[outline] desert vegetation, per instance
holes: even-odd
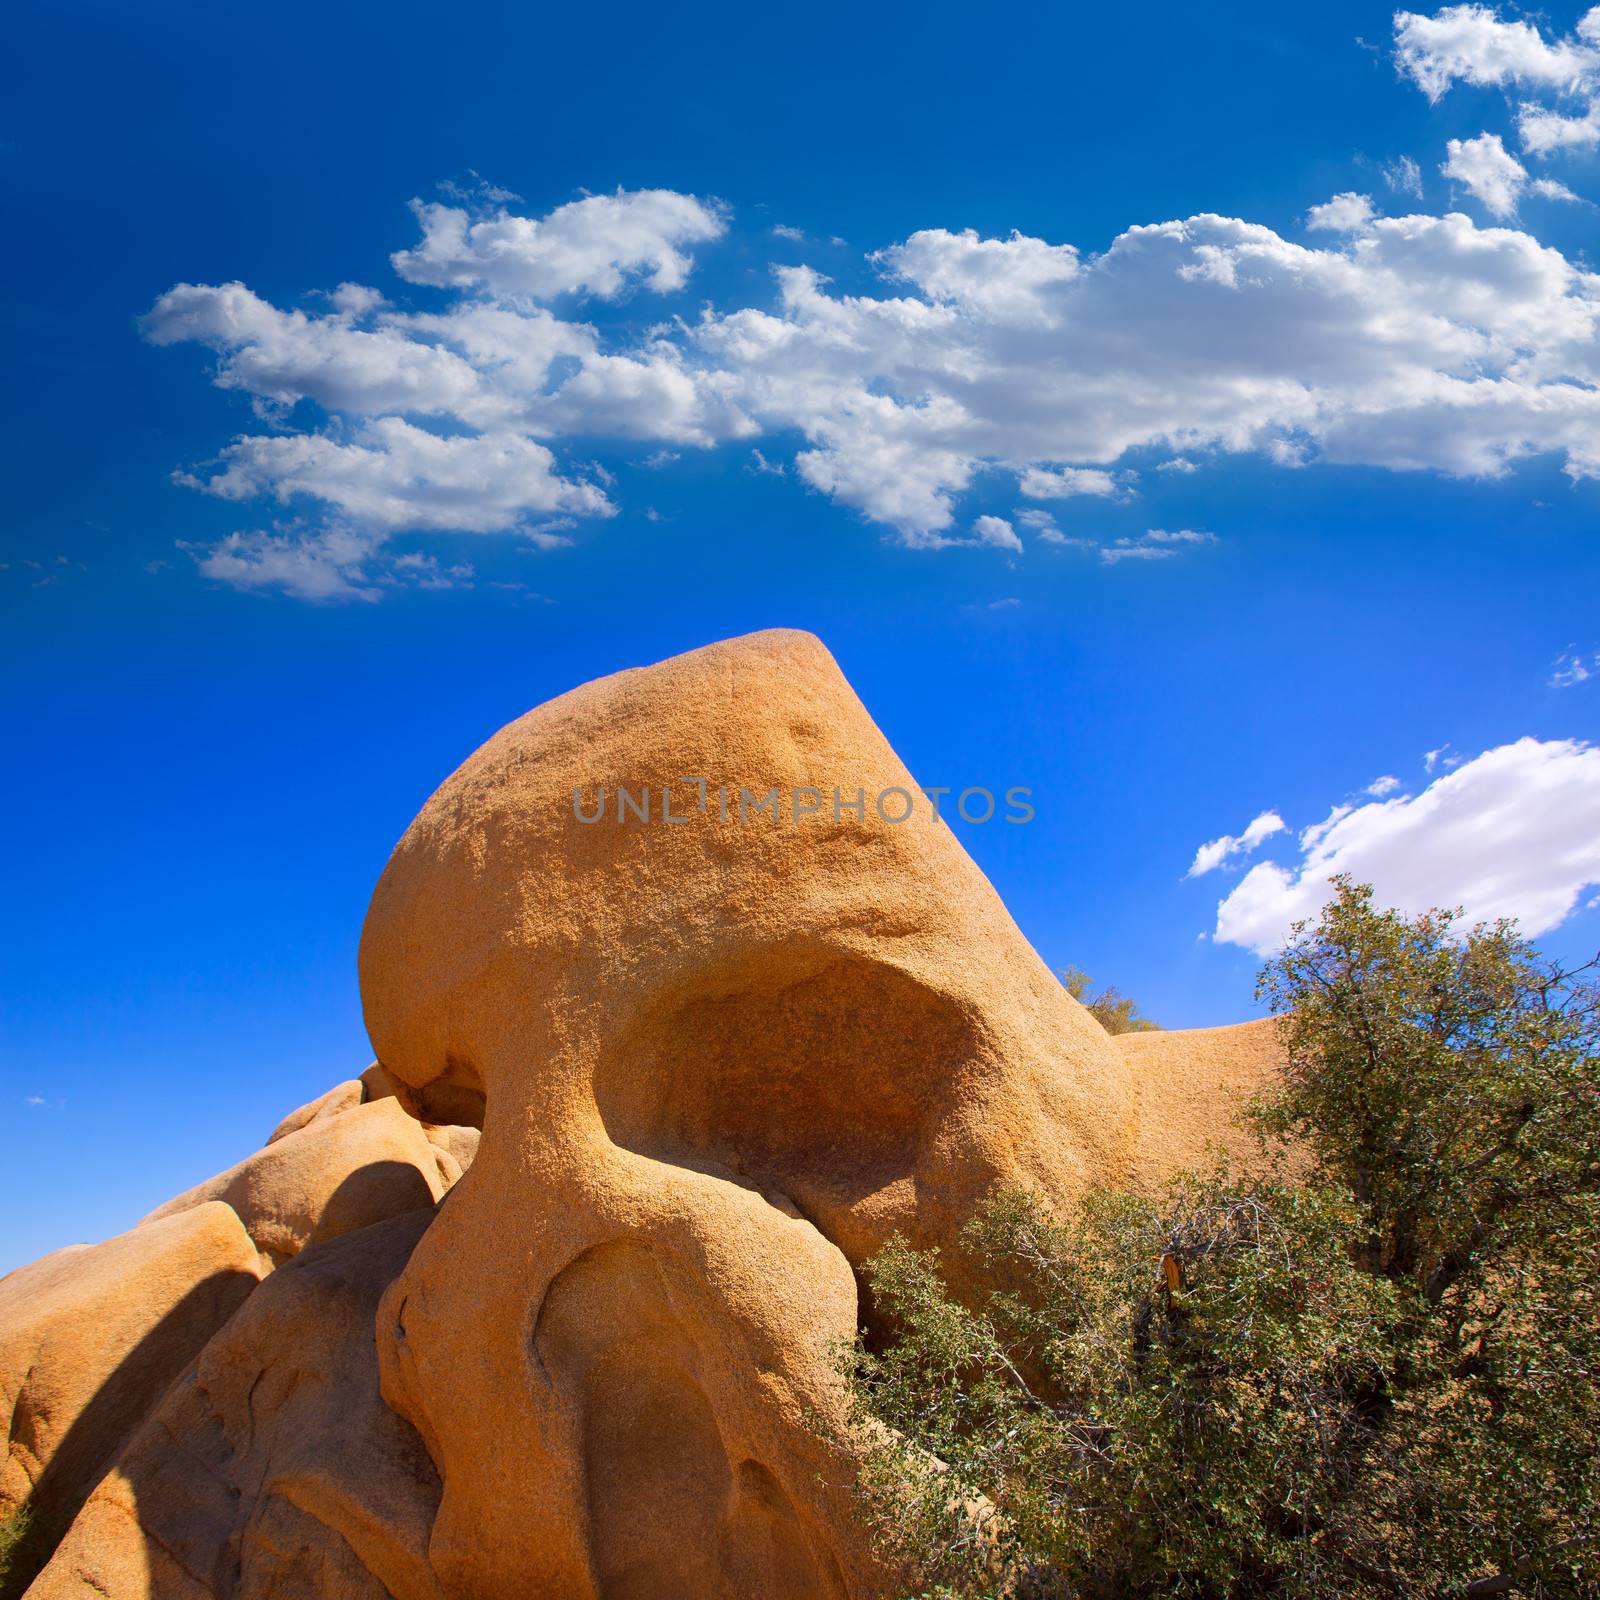
[[[1109,984],[1095,990],[1090,974],[1076,967],[1068,967],[1059,974],[1062,984],[1073,997],[1081,1002],[1109,1034],[1159,1030],[1160,1025],[1142,1015],[1135,1001]]]
[[[0,1596],[9,1597],[14,1594],[20,1594],[34,1573],[35,1564],[28,1559],[30,1517],[25,1509],[17,1509],[0,1517]]]
[[[1097,1189],[1063,1214],[1019,1192],[992,1195],[961,1235],[962,1281],[986,1286],[957,1298],[947,1257],[893,1240],[867,1267],[881,1335],[844,1353],[857,1421],[872,1440],[857,1490],[880,1549],[903,1575],[902,1593],[921,1597],[1036,1596],[1573,1596],[1600,1593],[1600,1396],[1600,1084],[1597,993],[1589,972],[1556,968],[1505,923],[1466,929],[1450,911],[1409,917],[1375,907],[1370,889],[1343,880],[1318,922],[1302,925],[1261,973],[1257,992],[1279,1019],[1287,1065],[1278,1087],[1239,1108],[1259,1143],[1260,1161],[1186,1173],[1156,1196]]]

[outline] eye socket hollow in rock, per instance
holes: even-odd
[[[961,1094],[962,1079],[982,1063],[982,1040],[974,1020],[956,1003],[895,966],[849,953],[777,949],[761,951],[710,971],[653,1003],[610,1053],[595,1082],[598,1108],[614,1143],[652,1158],[692,1166],[717,1165],[754,1185],[789,1197],[856,1265],[888,1236],[888,1210],[907,1220],[914,1209],[923,1154]]]

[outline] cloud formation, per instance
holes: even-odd
[[[416,201],[411,206],[424,232],[420,244],[390,257],[396,274],[409,282],[447,288],[482,289],[496,296],[524,295],[539,301],[579,293],[612,300],[636,280],[657,294],[682,288],[694,263],[683,247],[716,239],[726,230],[721,206],[669,190],[657,189],[592,196],[558,207],[539,220],[518,216],[501,209],[476,221],[466,209]]]
[[[1445,7],[1432,17],[1401,11],[1395,17],[1396,63],[1435,102],[1457,82],[1480,87],[1516,88],[1543,98],[1524,100],[1516,110],[1517,135],[1524,152],[1539,159],[1600,144],[1600,7],[1591,8],[1579,20],[1572,34],[1549,41],[1529,20],[1503,19],[1494,7],[1472,4]],[[1576,199],[1564,185],[1548,179],[1532,181],[1497,136],[1483,135],[1468,141],[1451,140],[1445,172],[1470,188],[1497,216],[1509,216],[1523,188],[1553,199]]]
[[[503,531],[522,524],[530,514],[566,512],[592,516],[608,516],[613,509],[603,489],[562,479],[554,471],[554,458],[546,447],[512,431],[453,437],[436,435],[393,416],[362,425],[351,442],[340,443],[321,435],[254,436],[237,440],[223,452],[221,472],[190,482],[221,498],[238,501],[270,494],[285,503],[298,495],[321,501],[365,529],[385,533],[424,529],[481,533]]]
[[[1188,529],[1176,530],[1150,529],[1138,537],[1124,537],[1099,548],[1100,559],[1103,564],[1114,565],[1126,560],[1164,560],[1176,556],[1186,547],[1216,543],[1216,536],[1212,533]]]
[[[1375,214],[1371,199],[1362,193],[1346,192],[1335,196],[1329,201],[1311,208],[1307,215],[1306,225],[1309,230],[1348,233],[1363,231],[1373,220]]]
[[[1593,83],[1600,72],[1600,6],[1585,12],[1572,37],[1547,42],[1532,22],[1501,19],[1495,7],[1478,4],[1447,5],[1432,17],[1404,11],[1397,12],[1394,21],[1397,65],[1435,102],[1457,81],[1477,86],[1512,86],[1571,92]]]
[[[1548,683],[1551,688],[1568,688],[1587,681],[1600,672],[1600,651],[1586,655],[1572,647],[1559,656],[1553,666]]]
[[[1525,190],[1549,199],[1573,201],[1579,198],[1563,185],[1548,178],[1531,179],[1527,169],[1506,150],[1499,135],[1486,133],[1469,140],[1449,139],[1447,159],[1440,169],[1446,176],[1461,183],[1497,218],[1512,216]]]
[[[1327,821],[1300,834],[1300,859],[1285,865],[1266,860],[1253,867],[1218,907],[1214,938],[1266,955],[1280,947],[1294,921],[1315,917],[1329,896],[1329,879],[1340,873],[1373,885],[1378,901],[1414,914],[1433,906],[1463,906],[1469,923],[1513,916],[1530,937],[1546,932],[1570,916],[1586,887],[1600,882],[1600,748],[1580,741],[1523,738],[1462,762],[1419,793],[1334,809]]]
[[[973,523],[973,532],[977,543],[1018,553],[1022,552],[1023,547],[1011,522],[993,515],[981,515]]]
[[[1255,452],[1286,467],[1331,462],[1493,477],[1534,453],[1556,454],[1575,478],[1600,474],[1600,279],[1518,229],[1479,226],[1464,215],[1380,217],[1369,197],[1344,193],[1310,212],[1315,246],[1244,220],[1208,214],[1127,229],[1099,256],[1017,233],[998,239],[933,227],[873,255],[879,292],[840,293],[811,265],[776,266],[773,302],[644,323],[627,315],[635,301],[681,291],[691,269],[690,247],[713,243],[730,225],[726,207],[665,189],[584,198],[537,218],[417,202],[422,240],[393,259],[422,302],[398,305],[372,287],[344,283],[312,309],[275,307],[242,284],[179,284],[155,301],[142,326],[154,344],[201,343],[216,353],[215,383],[248,397],[262,425],[182,480],[227,499],[315,505],[366,537],[432,529],[485,533],[527,528],[536,516],[607,517],[618,493],[560,459],[563,448],[603,446],[663,466],[669,453],[741,442],[767,462],[916,548],[971,543],[952,530],[981,518],[1007,522],[1013,538],[985,541],[1015,554],[1029,525],[1016,501],[1128,497],[1138,491],[1130,455],[1159,470],[1187,471],[1196,452]],[[1107,564],[1169,554],[1155,533],[1106,547]],[[629,302],[603,329],[570,309],[605,299]]]
[[[1224,835],[1199,846],[1186,876],[1190,878],[1201,876],[1217,869],[1236,856],[1253,852],[1268,838],[1287,829],[1283,819],[1274,811],[1268,810],[1257,815],[1238,836]]]

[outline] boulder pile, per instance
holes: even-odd
[[[769,631],[584,685],[509,724],[442,784],[399,843],[375,891],[361,942],[361,990],[378,1065],[288,1116],[261,1150],[104,1244],[61,1251],[0,1281],[0,1411],[9,1439],[0,1510],[26,1505],[56,1551],[27,1593],[41,1600],[300,1600],[394,1596],[398,1600],[835,1600],[879,1594],[884,1582],[853,1514],[849,1450],[825,1424],[842,1416],[831,1350],[872,1314],[858,1287],[859,1266],[895,1233],[941,1249],[960,1280],[959,1227],[995,1184],[1024,1185],[1059,1203],[1098,1183],[1150,1185],[1230,1139],[1232,1099],[1276,1070],[1270,1025],[1110,1037],[1044,966],[947,826],[926,807],[877,807],[872,797],[917,787],[817,639]],[[599,790],[636,803],[596,809]]]

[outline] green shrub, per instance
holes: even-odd
[[[1068,967],[1059,974],[1062,984],[1072,996],[1084,1005],[1108,1033],[1113,1035],[1139,1031],[1159,1031],[1160,1025],[1143,1016],[1133,998],[1122,995],[1114,986],[1105,985],[1096,993],[1092,987],[1093,981],[1087,973],[1076,967]]]
[[[23,1560],[30,1530],[30,1517],[25,1507],[20,1507],[0,1516],[0,1596],[8,1597],[22,1590],[31,1576],[23,1571]]]
[[[1372,908],[1370,890],[1340,882],[1334,901],[1263,970],[1260,989],[1282,1019],[1289,1063],[1281,1086],[1248,1111],[1268,1155],[1297,1153],[1268,1180],[1219,1171],[1182,1178],[1160,1197],[1097,1192],[1060,1218],[1017,1193],[992,1196],[960,1241],[988,1287],[962,1304],[945,1287],[938,1256],[892,1242],[867,1268],[887,1342],[848,1353],[855,1418],[870,1439],[858,1492],[879,1546],[917,1596],[1149,1597],[1596,1595],[1600,1587],[1600,1091],[1597,993],[1581,976],[1554,971],[1505,923],[1461,934],[1450,913],[1409,919]]]

